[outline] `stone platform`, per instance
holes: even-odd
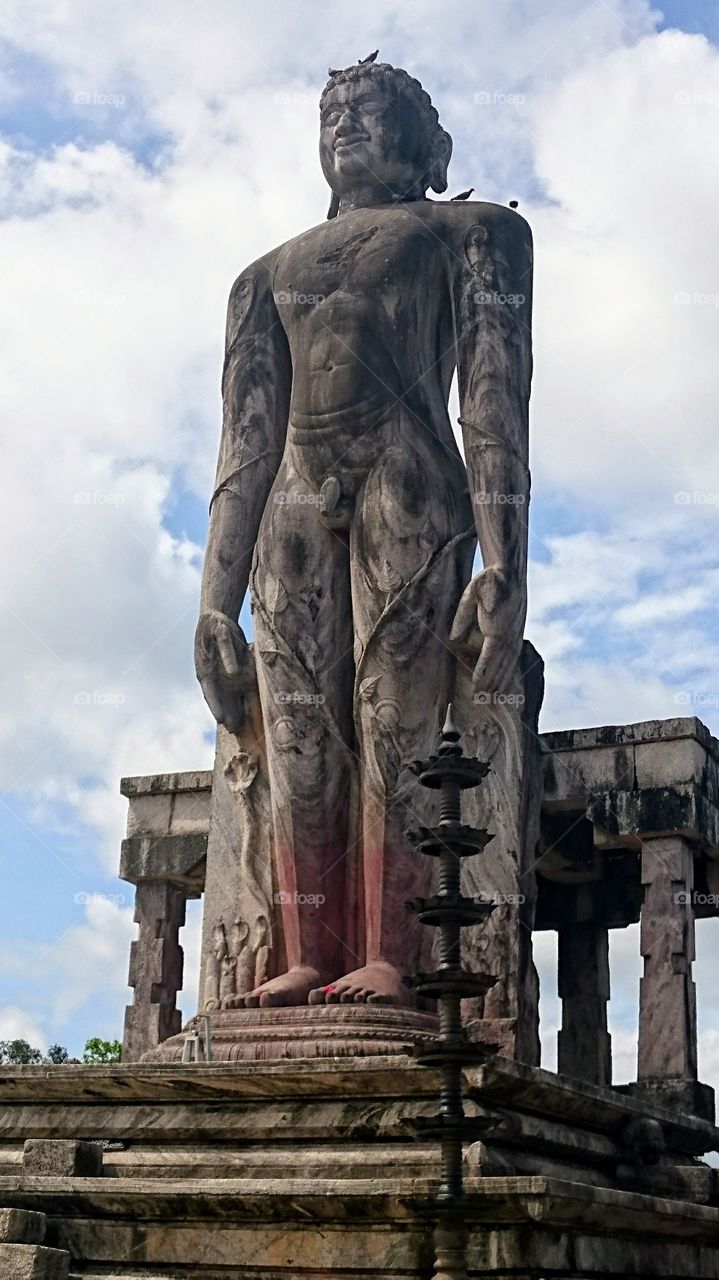
[[[342,1061],[19,1068],[0,1071],[0,1206],[43,1215],[42,1233],[33,1218],[34,1241],[22,1242],[22,1214],[0,1246],[2,1280],[23,1276],[117,1280],[298,1280],[429,1277],[432,1271],[433,1196],[439,1183],[436,1145],[422,1138],[421,1123],[435,1114],[438,1079],[403,1056]],[[649,1107],[636,1099],[496,1058],[467,1071],[466,1203],[462,1214],[470,1229],[470,1277],[719,1277],[719,1193],[716,1173],[698,1158],[719,1146],[719,1131],[708,1122]],[[662,1140],[645,1163],[637,1136],[649,1116]],[[87,1143],[95,1143],[96,1175],[87,1177]]]
[[[438,1029],[437,1014],[372,1005],[337,1004],[326,1006],[306,1006],[294,1008],[220,1010],[192,1019],[182,1033],[172,1037],[144,1056],[144,1062],[182,1062],[188,1032],[196,1032],[203,1038],[207,1020],[211,1029],[211,1055],[213,1061],[265,1061],[277,1059],[340,1058],[403,1053],[411,1046],[435,1037]]]

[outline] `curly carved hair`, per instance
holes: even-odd
[[[403,69],[387,63],[378,63],[367,60],[345,68],[330,71],[330,77],[320,97],[320,111],[328,93],[341,84],[352,83],[364,78],[388,82],[394,90],[404,95],[411,102],[423,127],[427,158],[427,167],[422,184],[425,191],[428,187],[439,194],[447,190],[447,171],[452,151],[452,138],[440,124],[438,113],[429,95],[418,80]],[[333,196],[328,217],[336,216],[339,201]],[[408,193],[408,198],[417,198]]]

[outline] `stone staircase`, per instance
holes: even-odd
[[[5,1205],[0,1251],[0,1275],[3,1280],[306,1280],[428,1277],[432,1271],[433,1196],[439,1181],[436,1145],[422,1137],[422,1124],[436,1114],[438,1080],[405,1056],[344,1060],[224,1064],[160,1064],[15,1068],[0,1072],[0,1204]],[[467,1138],[465,1156],[470,1277],[601,1276],[719,1277],[719,1193],[716,1172],[699,1158],[719,1145],[719,1132],[709,1122],[652,1107],[617,1090],[584,1084],[496,1058],[466,1071]],[[650,1120],[661,1147],[642,1161],[640,1137]]]

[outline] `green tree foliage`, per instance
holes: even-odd
[[[68,1052],[66,1048],[58,1044],[53,1044],[48,1048],[46,1060],[53,1064],[59,1065],[68,1061]]]
[[[121,1051],[122,1047],[119,1041],[107,1041],[95,1036],[87,1041],[83,1055],[83,1063],[88,1064],[95,1064],[117,1062],[121,1061]]]
[[[7,1065],[25,1065],[38,1064],[42,1062],[42,1052],[30,1046],[29,1042],[23,1039],[16,1039],[7,1041],[0,1041],[0,1064]]]

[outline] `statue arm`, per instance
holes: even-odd
[[[244,718],[244,695],[252,683],[252,663],[244,636],[237,621],[247,587],[260,522],[282,455],[287,427],[292,365],[287,341],[272,294],[272,258],[255,263],[235,281],[229,300],[222,388],[223,424],[202,579],[200,619],[195,640],[196,670],[206,699],[216,719],[236,733]]]
[[[528,460],[528,411],[532,366],[531,333],[532,237],[525,220],[505,209],[492,208],[465,231],[454,282],[454,315],[461,423],[473,510],[484,568],[469,585],[461,600],[452,634],[455,644],[479,655],[474,675],[477,692],[501,692],[516,671],[522,642],[527,603],[528,510],[530,491]]]

